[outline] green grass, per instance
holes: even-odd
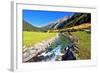
[[[53,33],[39,32],[35,32],[31,31],[33,32],[23,31],[23,46],[28,47],[32,46],[37,43],[41,42],[41,41],[49,39],[55,36],[56,36],[57,33]]]
[[[76,32],[72,32],[72,34],[76,36],[79,40],[79,49],[80,47],[79,51],[80,49],[80,54],[79,59],[90,59],[91,57],[91,34],[84,31],[78,31]]]

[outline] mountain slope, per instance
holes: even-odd
[[[44,27],[43,28],[47,30],[56,29],[58,29],[59,27],[59,29],[63,27],[65,25],[64,22],[68,20],[66,19],[69,19],[69,17],[65,17],[63,18],[58,20],[51,23]]]
[[[65,17],[57,21],[51,23],[44,27],[44,29],[48,30],[59,29],[63,29],[64,28],[76,26],[84,23],[91,23],[91,14],[89,13],[74,13],[73,15],[69,17]]]
[[[34,26],[24,20],[23,21],[23,31],[41,31],[41,29]]]
[[[91,23],[91,14],[89,13],[75,13],[72,17],[65,22],[66,25],[63,27],[70,27],[79,25],[85,23]]]

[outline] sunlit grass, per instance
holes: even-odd
[[[79,58],[82,59],[90,59],[91,57],[91,34],[84,31],[79,31],[75,32],[72,32],[72,34],[76,36],[79,40],[79,49],[80,47],[79,51],[80,49],[80,54]]]
[[[32,46],[37,43],[41,42],[41,41],[49,39],[55,36],[56,36],[57,33],[52,33],[40,32],[36,32],[30,31],[32,32],[24,31],[23,32],[23,46],[29,47]]]

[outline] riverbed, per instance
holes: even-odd
[[[68,46],[68,42],[69,42],[67,38],[61,33],[59,33],[58,36],[55,41],[54,40],[52,44],[51,42],[51,45],[47,48],[46,49],[46,50],[40,53],[34,57],[27,61],[28,62],[36,62],[49,61],[61,61],[62,59],[61,60],[62,56],[62,54],[63,56],[65,52],[64,49]]]

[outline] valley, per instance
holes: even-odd
[[[52,22],[45,26],[40,28],[38,27],[33,26],[29,23],[24,20],[23,21],[23,52],[23,61],[24,63],[29,62],[35,62],[54,61],[58,61],[75,60],[82,60],[91,59],[91,15],[88,13],[76,13],[69,17],[65,17],[56,21]]]

